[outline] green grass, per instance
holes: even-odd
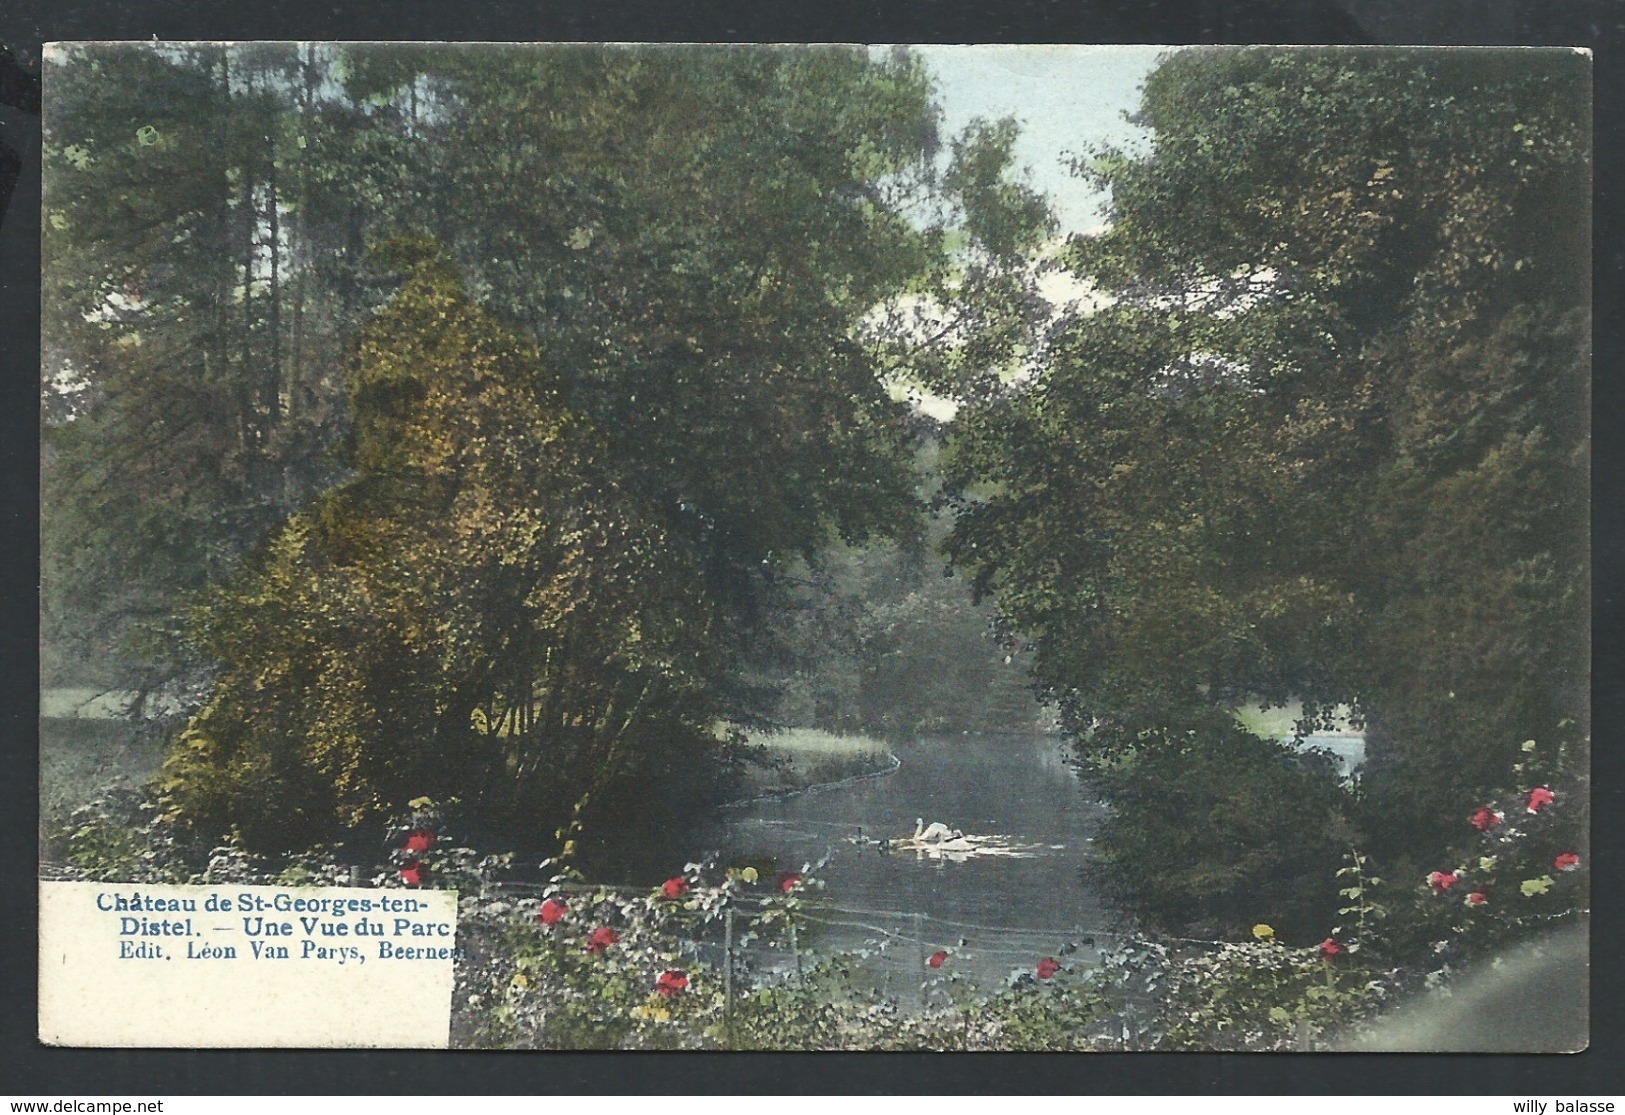
[[[1283,706],[1263,709],[1256,700],[1237,708],[1235,718],[1242,728],[1263,738],[1275,740],[1289,739],[1293,736],[1297,720],[1303,715],[1301,702],[1292,701]],[[1340,705],[1335,711],[1333,731],[1345,733],[1353,731],[1348,719],[1349,708]]]
[[[780,732],[752,737],[751,743],[766,746],[772,751],[784,753],[795,759],[868,756],[883,757],[889,750],[882,741],[861,735],[840,735],[815,729],[795,728]]]
[[[751,790],[755,794],[782,793],[888,769],[891,765],[890,750],[883,741],[860,735],[841,735],[814,729],[796,728],[774,733],[751,736],[750,743],[765,748],[766,764],[753,772]]]

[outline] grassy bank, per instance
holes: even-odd
[[[892,753],[883,741],[860,735],[840,735],[814,729],[797,728],[751,737],[750,743],[760,749],[761,762],[747,774],[744,797],[753,797],[795,792],[814,786],[889,770],[895,765]]]
[[[1256,700],[1236,708],[1235,718],[1242,728],[1262,738],[1273,740],[1291,739],[1303,714],[1302,702],[1292,701],[1265,709]],[[1350,734],[1356,732],[1348,718],[1349,710],[1347,706],[1337,706],[1329,731],[1333,734]]]

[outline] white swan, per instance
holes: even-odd
[[[928,827],[924,825],[923,818],[916,818],[916,830],[912,838],[916,842],[925,843],[959,839],[963,837],[963,832],[959,830],[951,830],[944,824],[940,822],[934,822]]]

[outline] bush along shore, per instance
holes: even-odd
[[[131,790],[79,809],[58,837],[57,877],[172,883],[256,882],[289,885],[456,889],[460,896],[453,1043],[465,1047],[558,1049],[1306,1050],[1379,1038],[1390,1011],[1407,1000],[1447,995],[1461,977],[1526,943],[1587,919],[1588,860],[1581,847],[1587,787],[1577,779],[1538,781],[1532,741],[1525,746],[1527,784],[1462,809],[1459,840],[1422,879],[1386,880],[1369,856],[1352,847],[1337,875],[1342,903],[1322,940],[1286,940],[1266,923],[1253,924],[1226,941],[1195,941],[1124,933],[1108,948],[1083,952],[1062,940],[995,991],[980,990],[956,971],[969,948],[919,950],[919,994],[891,995],[865,965],[874,951],[912,946],[893,935],[867,950],[819,957],[797,951],[797,931],[824,899],[818,864],[767,876],[755,868],[691,862],[652,888],[594,886],[560,860],[518,883],[511,856],[484,856],[458,842],[446,815],[421,798],[388,831],[383,862],[359,874],[326,848],[274,862],[248,853],[234,840],[198,853]]]

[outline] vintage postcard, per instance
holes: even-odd
[[[1556,49],[778,46],[252,42],[54,43],[45,54],[40,1039],[57,1045],[849,1050],[1579,1050],[1588,1044],[1590,54]]]

